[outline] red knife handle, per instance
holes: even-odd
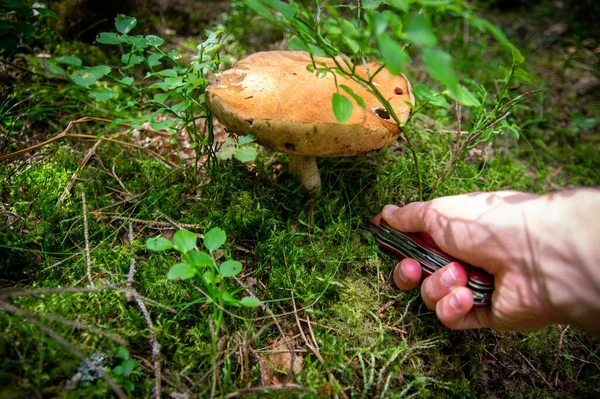
[[[451,262],[457,262],[464,266],[468,276],[467,287],[472,290],[474,299],[474,306],[479,307],[487,306],[490,302],[494,287],[494,277],[482,269],[480,269],[453,257],[441,250],[429,235],[425,233],[404,233],[394,229],[382,219],[375,217],[371,223],[379,228],[375,234],[377,244],[383,249],[401,259],[409,257],[417,258],[417,260],[421,266],[424,277],[427,277],[440,268]]]

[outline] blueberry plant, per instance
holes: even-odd
[[[44,60],[47,76],[65,78],[86,91],[96,102],[110,104],[116,113],[129,111],[128,115],[140,115],[133,118],[114,120],[115,125],[127,121],[134,129],[148,123],[153,130],[166,130],[174,135],[181,130],[186,131],[197,158],[207,156],[206,168],[210,168],[216,161],[216,152],[213,147],[214,141],[212,117],[204,99],[204,92],[211,74],[218,72],[220,64],[229,60],[220,56],[225,35],[221,29],[206,30],[206,40],[197,46],[195,56],[189,61],[177,50],[166,50],[164,38],[153,35],[137,35],[132,33],[137,25],[137,18],[120,15],[115,18],[116,32],[101,32],[95,41],[99,44],[118,47],[121,51],[121,65],[117,68],[106,65],[85,66],[80,58],[70,55]],[[229,155],[244,161],[254,160],[256,152],[252,145],[247,145],[253,140],[247,140],[240,144],[243,148],[237,149],[237,142],[230,145],[233,149]],[[206,123],[198,124],[198,119],[203,119]]]
[[[307,67],[319,74],[332,73],[351,78],[376,97],[398,125],[403,125],[388,101],[379,91],[375,79],[381,68],[369,72],[366,78],[356,73],[356,65],[366,65],[369,60],[377,60],[393,74],[409,73],[412,58],[420,58],[425,65],[427,73],[438,85],[439,90],[420,84],[414,85],[414,93],[419,102],[412,115],[416,114],[428,104],[437,107],[450,108],[448,100],[455,101],[458,119],[461,105],[472,109],[469,133],[465,135],[461,133],[460,122],[452,158],[444,172],[429,192],[432,196],[459,159],[472,147],[484,141],[491,141],[496,133],[511,132],[518,137],[518,126],[507,121],[509,110],[529,95],[514,96],[508,88],[517,81],[529,81],[529,74],[520,66],[525,60],[520,52],[495,25],[475,15],[473,7],[461,0],[361,0],[347,4],[334,2],[303,2],[272,0],[246,0],[247,6],[269,23],[277,26],[289,35],[289,49],[309,52],[312,56],[312,64]],[[460,77],[451,54],[445,49],[444,40],[438,37],[435,27],[449,19],[460,21],[500,42],[510,52],[511,60],[507,66],[498,69],[504,71],[496,85],[501,89],[492,96],[485,87],[472,79]],[[347,87],[340,85],[331,98],[333,110],[340,123],[350,118],[354,104],[364,108],[362,101]],[[423,198],[423,185],[418,155],[406,130],[403,137],[413,157],[419,184],[419,196]],[[325,57],[333,61],[334,66],[328,66],[316,57]]]

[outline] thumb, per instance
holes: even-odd
[[[431,204],[430,202],[414,202],[408,204],[403,207],[399,207],[395,205],[385,205],[382,211],[382,218],[392,227],[400,231],[407,232],[425,232],[430,233],[427,224],[426,214]]]

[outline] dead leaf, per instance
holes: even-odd
[[[270,352],[259,354],[259,361],[261,369],[263,382],[264,385],[288,384],[294,382],[293,375],[302,372],[304,363],[303,358],[299,353],[290,352],[288,346],[283,338],[278,338],[272,345]],[[287,340],[293,350],[295,347],[295,342],[288,336]]]

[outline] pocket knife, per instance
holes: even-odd
[[[403,233],[393,228],[378,215],[366,224],[360,226],[372,233],[378,246],[384,250],[400,258],[414,258],[420,265],[425,278],[451,262],[458,262],[465,267],[468,277],[467,287],[473,292],[474,307],[483,307],[490,304],[494,286],[494,279],[492,275],[481,269],[459,260],[449,255],[440,249],[429,235],[425,233]]]

